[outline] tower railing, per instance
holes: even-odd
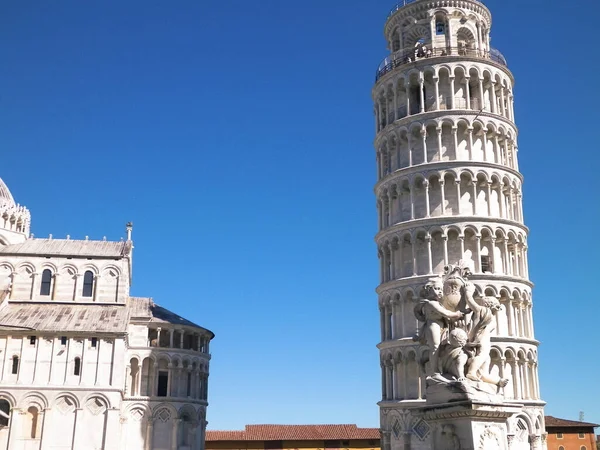
[[[394,14],[397,11],[403,7],[416,2],[420,0],[403,0],[399,2],[389,11],[388,18]],[[483,3],[483,1],[479,0],[472,0],[479,3]]]
[[[424,46],[413,49],[398,51],[387,57],[379,64],[376,74],[376,82],[384,75],[398,67],[418,61],[430,58],[453,56],[457,56],[486,59],[507,67],[506,58],[497,50],[492,48],[490,51],[460,47],[428,48]]]

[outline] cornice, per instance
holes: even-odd
[[[384,177],[375,184],[374,189],[375,193],[384,185],[407,176],[423,175],[428,172],[432,171],[445,172],[453,170],[470,170],[471,168],[480,169],[492,169],[496,171],[502,171],[517,177],[522,185],[524,182],[524,177],[522,173],[505,165],[494,163],[480,161],[458,160],[453,161],[441,161],[425,163],[395,170]]]
[[[454,225],[458,227],[472,225],[479,223],[486,225],[492,224],[509,226],[517,228],[521,230],[528,236],[529,228],[523,224],[509,219],[485,216],[462,216],[438,216],[411,220],[391,225],[377,233],[374,238],[376,243],[380,243],[381,240],[399,232],[414,231],[422,228],[426,228],[434,226],[445,227]]]
[[[462,0],[430,0],[428,1],[418,1],[399,8],[389,15],[384,26],[384,35],[386,38],[393,29],[404,19],[412,16],[416,13],[420,13],[441,8],[455,8],[468,9],[482,16],[487,22],[488,27],[491,29],[492,23],[492,16],[490,10],[482,3],[478,1]]]
[[[428,121],[439,119],[457,120],[462,119],[467,119],[467,116],[474,116],[474,118],[485,117],[499,121],[513,129],[515,134],[515,138],[518,137],[518,128],[515,123],[504,116],[500,114],[485,111],[481,111],[470,109],[448,109],[444,110],[440,109],[439,110],[420,112],[406,116],[388,124],[381,130],[377,134],[373,142],[373,146],[377,149],[380,140],[384,139],[389,133],[393,133],[396,129],[405,127],[409,130],[413,124],[423,125]]]
[[[430,273],[426,275],[421,275],[394,280],[381,284],[374,290],[379,296],[391,290],[396,290],[408,287],[424,285],[432,276]],[[531,289],[535,286],[530,280],[501,274],[472,274],[469,279],[472,281],[485,281],[490,285],[501,282],[525,285]]]
[[[384,85],[388,83],[392,75],[397,75],[404,72],[409,72],[416,69],[419,70],[425,67],[430,67],[435,68],[435,66],[456,63],[467,62],[488,65],[500,70],[506,74],[510,80],[513,87],[515,83],[515,79],[513,74],[508,67],[493,60],[488,58],[474,56],[460,55],[446,55],[444,56],[434,56],[427,58],[421,58],[414,61],[402,64],[395,67],[379,77],[372,88],[371,97],[373,98],[375,93]],[[391,53],[388,57],[392,57],[395,53]]]

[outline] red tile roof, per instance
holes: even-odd
[[[252,441],[275,440],[347,440],[356,439],[375,440],[380,439],[379,428],[359,428],[355,425],[351,424],[343,424],[341,425],[246,425],[244,431],[206,431],[206,441]]]
[[[575,421],[557,418],[550,416],[546,415],[545,418],[546,427],[572,427],[576,428],[589,427],[599,427],[600,425],[591,423]]]

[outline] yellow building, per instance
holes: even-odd
[[[355,425],[345,424],[341,425],[247,425],[243,431],[206,431],[206,450],[380,450],[380,434],[378,428],[359,428]]]

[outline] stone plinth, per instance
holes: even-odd
[[[499,403],[490,403],[470,400],[465,401],[426,406],[421,410],[422,416],[432,427],[432,432],[430,441],[432,450],[509,450],[508,425],[508,419],[522,410],[522,405]]]

